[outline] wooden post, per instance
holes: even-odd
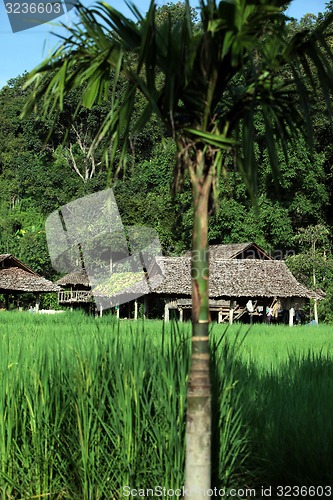
[[[103,315],[103,307],[101,304],[100,307],[99,314],[101,318]]]
[[[137,299],[135,299],[134,304],[134,320],[137,320],[138,318],[138,303]]]
[[[39,293],[36,293],[36,299],[35,308],[35,312],[37,313],[39,312],[40,300]]]
[[[183,309],[181,306],[179,309],[179,321],[182,322],[183,322]]]
[[[218,323],[222,323],[223,319],[223,314],[221,309],[219,312],[218,310]]]
[[[164,321],[167,322],[168,322],[170,318],[169,315],[169,302],[166,301],[165,303],[164,312]]]
[[[229,319],[229,324],[231,325],[233,324],[234,314],[234,300],[230,300],[230,304]]]
[[[291,326],[292,328],[293,324],[294,312],[294,308],[292,307],[290,307],[289,312],[289,326]]]
[[[148,303],[147,296],[144,296],[144,319],[147,319],[148,315]]]
[[[115,306],[117,307],[116,311],[117,319],[121,318],[120,317],[120,305],[117,305],[119,306]]]

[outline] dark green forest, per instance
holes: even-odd
[[[23,88],[28,75],[22,75],[11,80],[0,92],[0,253],[12,253],[37,272],[50,279],[56,279],[57,275],[49,260],[44,225],[48,215],[66,203],[112,185],[124,225],[147,225],[157,229],[165,255],[179,255],[191,247],[192,221],[193,217],[190,184],[185,177],[181,185],[175,187],[176,150],[174,143],[152,119],[139,136],[132,135],[125,169],[117,172],[117,160],[111,167],[106,164],[103,144],[88,158],[88,153],[93,137],[112,103],[106,102],[89,110],[77,111],[78,98],[74,91],[68,98],[62,114],[42,118],[37,114],[21,120],[20,115],[30,91]],[[210,244],[254,241],[276,258],[287,258],[287,263],[300,281],[313,288],[315,275],[316,287],[325,291],[326,299],[320,303],[321,320],[333,321],[333,260],[331,250],[333,227],[333,167],[332,126],[323,114],[324,101],[313,104],[313,148],[300,137],[290,148],[287,164],[284,150],[279,151],[279,177],[273,179],[268,156],[263,149],[264,133],[260,136],[260,123],[257,117],[256,158],[259,168],[255,206],[235,165],[227,165],[219,181],[219,203],[211,207],[209,240]],[[299,22],[292,20],[289,25],[291,33],[305,26],[311,27],[323,17],[324,13],[317,17],[309,14]],[[176,17],[181,14],[182,4],[160,7],[161,18],[169,12]],[[139,111],[141,103],[138,98],[137,106]],[[119,94],[125,90],[119,86]],[[194,12],[192,21],[197,22]],[[333,8],[329,2],[327,10]]]

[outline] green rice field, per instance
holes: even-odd
[[[191,345],[191,324],[170,322],[166,326],[160,321],[117,321],[111,315],[96,319],[80,313],[67,313],[51,316],[12,312],[0,312],[0,499],[56,499],[109,500],[128,496],[125,486],[132,488],[153,488],[160,486],[170,490],[183,487],[184,481],[186,395]],[[259,500],[261,487],[304,486],[302,498],[328,497],[327,490],[320,496],[320,487],[331,487],[333,483],[333,328],[325,325],[294,327],[256,324],[251,327],[214,325],[211,332],[211,365],[213,429],[213,487],[238,489],[244,493],[246,488],[254,488]]]

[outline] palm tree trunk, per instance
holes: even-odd
[[[199,178],[192,175],[192,185],[194,208],[194,223],[192,245],[192,261],[191,265],[192,285],[192,352],[187,403],[185,482],[185,489],[191,491],[191,499],[202,498],[211,486],[211,392],[209,366],[209,344],[208,340],[209,310],[209,290],[208,286],[209,268],[208,245],[208,203],[211,186],[211,177],[206,175]]]

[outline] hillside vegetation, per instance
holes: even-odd
[[[97,106],[91,111],[75,112],[78,100],[74,91],[67,99],[64,109],[51,131],[52,115],[43,120],[33,117],[22,120],[20,114],[26,100],[28,91],[24,89],[25,75],[12,79],[0,92],[0,252],[13,254],[45,277],[53,279],[57,276],[50,263],[45,236],[45,219],[52,212],[71,200],[104,189],[109,181],[101,145],[92,158],[87,157],[92,137],[108,111],[110,103]],[[282,149],[279,155],[280,177],[277,182],[272,176],[268,156],[263,153],[264,134],[257,137],[256,153],[259,170],[257,199],[258,211],[253,207],[244,183],[231,163],[220,179],[219,205],[210,215],[209,243],[228,243],[254,241],[277,258],[298,255],[289,259],[289,265],[299,280],[312,288],[314,273],[316,278],[315,286],[323,289],[328,296],[320,305],[321,320],[332,320],[333,274],[331,247],[333,223],[332,173],[333,169],[332,130],[322,111],[323,102],[317,102],[314,111],[314,147],[312,152],[301,137],[292,147],[287,165]],[[193,216],[190,185],[186,178],[175,194],[171,189],[176,161],[176,152],[174,144],[152,119],[140,135],[131,137],[131,151],[128,155],[126,170],[116,174],[117,164],[113,168],[113,187],[124,225],[147,225],[157,229],[165,255],[178,255],[190,248]],[[290,22],[290,32],[315,24],[324,14],[318,17],[307,15],[299,22]],[[180,15],[182,4],[161,7],[162,18],[169,10],[175,19]],[[66,133],[66,123],[71,123],[70,132]],[[137,109],[142,105],[138,98]],[[260,131],[260,122],[255,126]],[[124,91],[120,84],[119,93]]]

